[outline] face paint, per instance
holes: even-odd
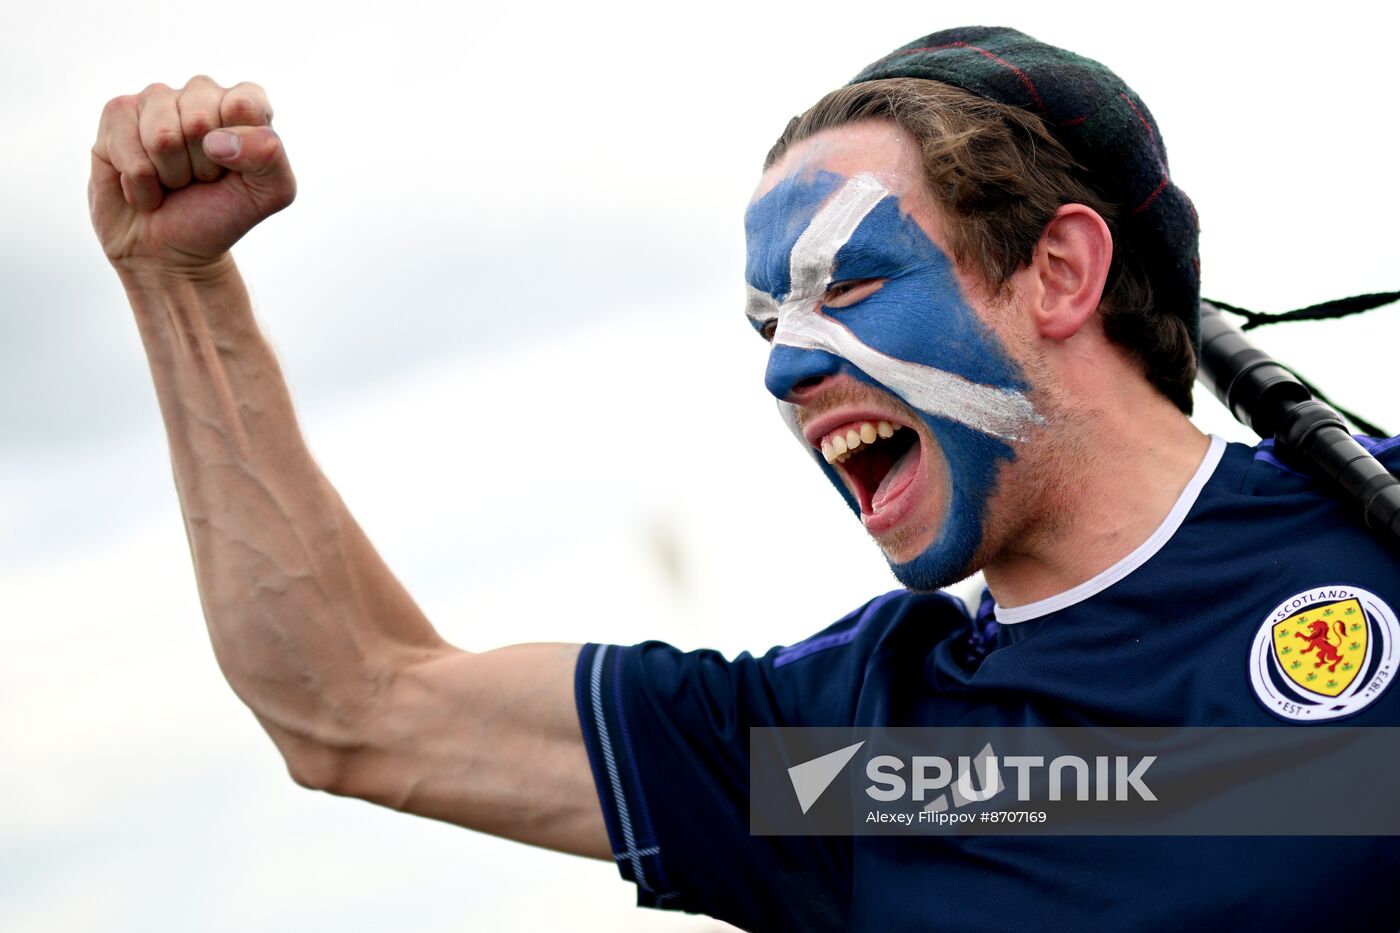
[[[982,521],[1001,461],[1015,457],[1010,444],[1041,420],[1026,396],[1027,386],[996,336],[965,302],[952,263],[873,175],[862,173],[849,178],[827,172],[801,173],[785,179],[754,204],[747,214],[749,318],[760,332],[775,325],[766,381],[792,427],[796,428],[796,408],[783,400],[804,380],[843,373],[893,395],[915,410],[941,447],[951,474],[951,492],[933,542],[913,559],[891,565],[904,585],[923,589],[946,585],[964,574],[982,537]],[[822,301],[832,284],[879,279],[884,285],[861,300],[838,310],[822,308]],[[818,463],[859,515],[860,508],[835,469],[818,455]]]

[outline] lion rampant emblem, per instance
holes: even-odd
[[[1279,670],[1293,683],[1313,694],[1329,697],[1340,696],[1359,676],[1368,655],[1369,632],[1364,610],[1358,599],[1348,597],[1301,606],[1293,613],[1277,620],[1271,627],[1274,656]]]
[[[1338,641],[1334,644],[1330,639],[1332,634],[1326,621],[1319,619],[1312,621],[1308,632],[1296,632],[1294,637],[1304,640],[1307,644],[1299,653],[1304,654],[1317,650],[1317,659],[1313,665],[1316,669],[1330,662],[1329,672],[1336,672],[1338,663],[1344,660],[1344,654],[1339,650],[1345,638],[1346,631],[1343,622],[1337,619],[1333,624]]]

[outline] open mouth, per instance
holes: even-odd
[[[865,516],[875,516],[907,489],[918,474],[921,447],[917,431],[905,426],[882,420],[853,422],[835,429],[821,438],[820,446],[823,457],[845,477]]]

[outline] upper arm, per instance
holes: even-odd
[[[627,646],[587,645],[579,671],[580,719],[598,771],[597,783],[615,860],[624,879],[637,884],[639,904],[704,913],[745,928],[828,928],[839,913],[846,875],[842,841],[752,834],[750,823],[750,732],[752,728],[851,722],[845,691],[829,655],[806,664],[776,667],[777,650],[759,659],[745,653],[730,661],[711,650],[685,652],[661,642]]]
[[[401,810],[521,841],[582,855],[607,859],[611,853],[574,703],[574,670],[581,646],[563,644],[523,644],[475,654],[446,646],[397,671],[375,703],[355,749],[342,755],[335,779],[325,788],[335,793],[360,797]]]

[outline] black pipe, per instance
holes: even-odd
[[[1285,455],[1290,453],[1338,485],[1344,496],[1359,507],[1364,523],[1375,535],[1400,552],[1400,481],[1352,437],[1342,419],[1331,407],[1316,399],[1299,379],[1265,353],[1250,344],[1216,307],[1203,299],[1201,303],[1201,342],[1198,378],[1242,422],[1264,438],[1272,437]]]

